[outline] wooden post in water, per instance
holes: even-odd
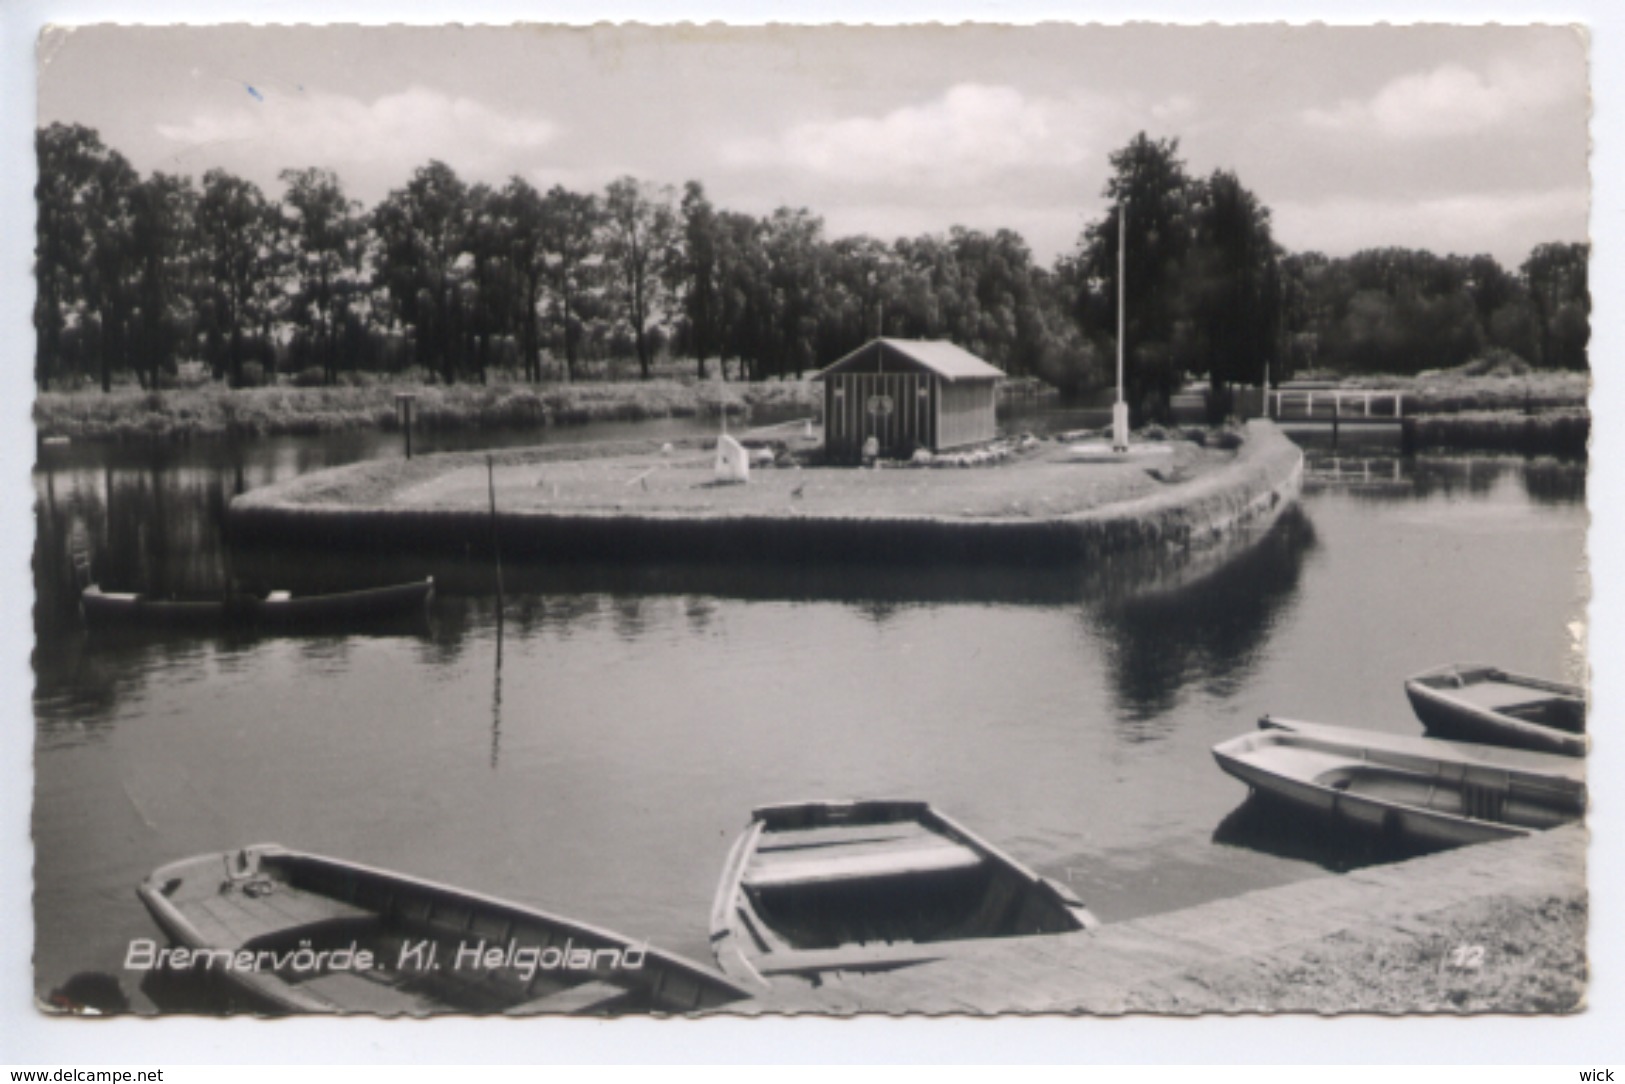
[[[1332,397],[1332,431],[1334,448],[1338,443],[1340,418],[1340,405],[1341,397],[1339,393],[1334,393]]]
[[[491,525],[491,537],[495,562],[498,602],[498,614],[499,632],[501,626],[504,595],[499,533],[494,488],[494,465],[493,456],[486,455],[488,471],[488,489]]]
[[[499,601],[495,658],[494,686],[492,708],[492,722],[490,767],[494,770],[498,767],[500,747],[502,694],[503,626],[502,609]]]

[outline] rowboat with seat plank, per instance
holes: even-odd
[[[158,868],[138,889],[138,896],[173,945],[187,951],[184,965],[222,983],[235,1004],[271,1013],[368,1013],[380,1015],[423,1015],[437,1013],[568,1014],[686,1013],[709,1009],[749,996],[747,991],[701,965],[595,927],[509,902],[358,864],[265,844],[187,859]]]
[[[1493,666],[1470,664],[1449,664],[1415,675],[1405,682],[1407,696],[1428,733],[1447,739],[1482,742],[1575,756],[1587,755],[1586,708],[1583,690],[1577,686],[1512,673]]]
[[[961,953],[998,939],[1082,931],[1097,923],[1071,891],[1036,874],[920,800],[814,801],[759,808],[728,859],[712,911],[711,942],[719,966],[728,976],[765,985],[778,976],[814,976],[828,972],[885,970]]]
[[[1584,815],[1587,802],[1583,763],[1558,755],[1337,727],[1266,716],[1259,721],[1260,730],[1216,745],[1212,753],[1222,769],[1259,792],[1331,820],[1435,846],[1448,846],[1513,838],[1575,821]]]

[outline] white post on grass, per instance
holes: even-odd
[[[1126,270],[1126,213],[1127,197],[1124,195],[1119,208],[1119,258],[1118,263],[1119,285],[1118,309],[1116,395],[1112,416],[1112,446],[1114,452],[1126,452],[1128,448],[1128,409],[1124,397],[1124,362]]]

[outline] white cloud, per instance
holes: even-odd
[[[1150,110],[1152,117],[1161,124],[1171,124],[1185,121],[1194,115],[1197,105],[1196,99],[1189,94],[1176,94],[1153,105]]]
[[[1332,109],[1312,108],[1302,111],[1301,118],[1312,128],[1341,133],[1384,136],[1405,141],[1465,135],[1487,130],[1562,103],[1578,108],[1584,101],[1584,72],[1572,70],[1572,59],[1559,54],[1547,54],[1516,63],[1499,63],[1482,72],[1451,62],[1426,72],[1407,75],[1390,81],[1368,100],[1345,99]]]
[[[158,124],[155,129],[164,140],[191,147],[237,143],[243,152],[287,166],[317,165],[393,175],[403,184],[411,170],[437,157],[460,170],[478,174],[506,168],[515,155],[547,146],[558,135],[558,127],[547,119],[503,113],[471,99],[416,86],[368,101],[330,93],[260,89],[261,98],[228,108],[212,107],[182,124]]]
[[[1315,250],[1332,255],[1344,255],[1367,248],[1402,246],[1463,255],[1490,253],[1508,267],[1518,266],[1536,244],[1551,241],[1581,241],[1587,237],[1588,192],[1584,189],[1567,188],[1536,192],[1465,194],[1422,200],[1339,198],[1316,201],[1284,201],[1271,205],[1275,239],[1294,251]]]
[[[1105,131],[1120,111],[1110,99],[1081,95],[1065,99],[1027,96],[1010,86],[963,83],[950,88],[940,97],[922,104],[908,105],[876,117],[854,117],[796,124],[774,140],[733,141],[722,148],[723,162],[735,166],[785,166],[827,177],[887,177],[895,183],[953,185],[1014,169],[1073,166],[1102,156]]]

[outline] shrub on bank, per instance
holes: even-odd
[[[1529,411],[1585,406],[1591,385],[1587,373],[1530,370],[1519,375],[1511,366],[1487,364],[1481,372],[1474,363],[1456,369],[1434,372],[1414,377],[1366,376],[1342,380],[1340,386],[1351,389],[1376,388],[1401,391],[1406,397],[1406,413],[1437,414],[1483,411]]]
[[[753,411],[803,409],[816,416],[821,400],[821,385],[804,381],[748,385],[659,380],[635,383],[455,385],[348,382],[332,386],[281,386],[229,389],[216,385],[154,393],[132,388],[113,391],[43,392],[36,397],[33,414],[40,435],[94,440],[151,439],[257,435],[305,435],[361,428],[394,429],[400,425],[396,394],[406,390],[414,395],[414,425],[423,429],[457,430],[693,417],[748,417]]]

